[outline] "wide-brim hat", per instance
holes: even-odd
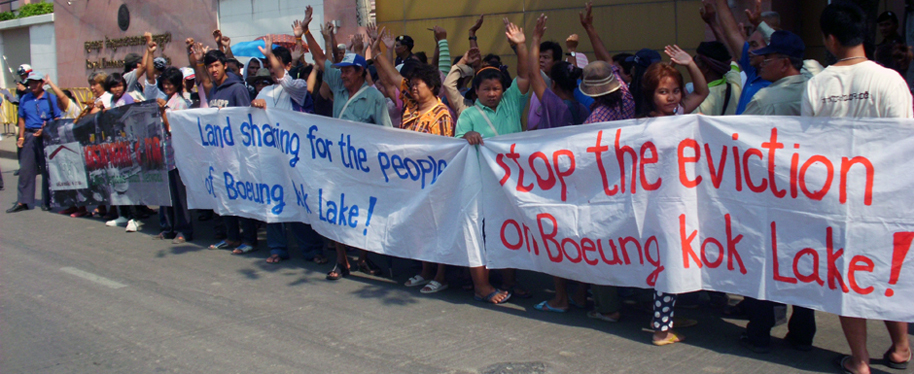
[[[249,76],[247,79],[248,84],[253,86],[256,81],[263,79],[267,79],[271,81],[275,81],[272,77],[269,69],[263,68],[259,68],[254,76]]]
[[[613,70],[612,65],[604,61],[599,60],[589,63],[583,70],[582,81],[579,87],[580,91],[585,95],[591,97],[599,97],[617,91],[621,86],[621,82],[617,78]]]

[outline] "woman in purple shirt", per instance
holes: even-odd
[[[581,77],[582,71],[569,63],[564,61],[553,64],[550,74],[552,81],[551,87],[547,87],[545,80],[538,69],[529,69],[529,80],[535,94],[540,103],[536,113],[539,121],[528,123],[528,130],[542,129],[582,124],[590,116],[590,111],[582,104],[576,101],[574,97],[574,90],[577,84],[577,80]],[[546,29],[545,24],[547,17],[541,14],[537,21],[533,36],[532,49],[529,54],[530,66],[538,66],[540,42]]]

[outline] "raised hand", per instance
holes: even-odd
[[[272,48],[273,42],[272,35],[268,35],[263,38],[265,39],[264,40],[265,46],[263,47],[258,46],[258,48],[263,55],[267,57],[268,57],[272,54],[273,46]]]
[[[435,25],[433,29],[435,41],[438,42],[438,41],[447,39],[447,31],[443,28],[439,26]]]
[[[366,27],[367,37],[368,35],[369,41],[370,43],[374,43],[374,41],[378,39],[379,35],[378,33],[378,29],[377,25],[373,23],[369,23]]]
[[[701,17],[705,23],[711,24],[715,20],[716,14],[716,9],[714,4],[712,0],[702,0],[702,5],[699,9]]]
[[[215,29],[212,33],[214,39],[216,44],[218,45],[221,43],[222,33],[220,29]]]
[[[220,39],[220,44],[224,47],[229,48],[231,45],[231,40],[230,38],[226,36],[222,36]]]
[[[303,23],[299,20],[295,20],[292,25],[293,33],[296,38],[301,38],[304,33],[304,27]]]
[[[381,34],[380,38],[387,48],[389,49],[393,48],[395,43],[395,39],[391,31],[385,28]]]
[[[149,32],[145,32],[144,35],[146,42],[147,52],[151,53],[155,52],[157,48],[157,43],[153,41],[153,37],[151,33]]]
[[[302,23],[304,28],[307,29],[309,25],[312,20],[313,10],[313,9],[310,5],[306,7],[305,12],[305,17],[303,21],[300,23]]]
[[[586,29],[593,26],[592,2],[587,2],[585,5],[585,9],[583,12],[579,12],[579,16],[582,26]]]
[[[686,52],[676,45],[667,45],[665,48],[665,52],[671,59],[674,64],[685,66],[689,65],[693,63],[692,57]]]
[[[356,34],[352,36],[351,40],[353,51],[358,54],[360,54],[364,53],[364,35],[362,34]]]
[[[478,31],[481,26],[482,26],[484,19],[484,14],[478,18],[474,25],[470,27],[469,31],[471,36],[474,36],[476,31]]]
[[[203,55],[205,54],[204,50],[205,48],[208,52],[208,47],[204,47],[203,44],[198,42],[194,48],[193,49],[194,56],[196,61],[201,62],[203,61]]]
[[[481,62],[481,51],[477,48],[470,48],[464,56],[465,63],[470,66],[477,67]]]
[[[758,27],[761,22],[761,0],[755,0],[755,5],[753,10],[746,9],[745,12],[749,21],[754,27]]]
[[[322,35],[324,36],[325,40],[329,39],[334,33],[334,25],[330,22],[326,22],[325,25],[322,25],[321,30]]]
[[[193,49],[195,42],[193,38],[187,38],[185,41],[187,51],[188,51],[189,55]]]
[[[509,21],[506,16],[503,21],[504,21],[506,29],[506,36],[509,42],[514,45],[519,45],[525,43],[525,36],[522,28],[520,28],[516,25]]]
[[[144,32],[143,36],[147,45],[147,46],[151,43],[153,42],[153,35],[149,32]]]
[[[548,17],[541,13],[541,14],[537,19],[533,35],[533,40],[540,41],[544,35],[546,28],[547,30],[546,23]]]

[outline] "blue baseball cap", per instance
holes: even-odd
[[[750,52],[755,55],[780,54],[800,59],[804,58],[805,44],[799,36],[791,32],[780,30],[774,32],[771,36],[769,44],[765,47]]]
[[[338,63],[332,65],[333,67],[338,68],[349,66],[358,66],[364,69],[367,68],[367,63],[364,57],[360,55],[353,53],[346,53],[343,59]]]

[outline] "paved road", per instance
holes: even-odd
[[[98,219],[76,219],[37,210],[0,215],[0,372],[5,373],[437,373],[832,373],[831,358],[848,351],[835,316],[820,313],[814,351],[801,354],[780,343],[767,355],[752,354],[735,343],[745,321],[725,319],[714,309],[682,310],[679,314],[700,320],[699,326],[680,330],[688,336],[687,342],[666,347],[650,346],[649,315],[626,309],[621,323],[610,324],[587,319],[582,309],[564,314],[538,312],[531,306],[550,296],[551,280],[543,275],[520,273],[521,280],[537,294],[532,300],[516,299],[500,307],[472,301],[471,293],[456,287],[428,297],[401,285],[417,268],[409,261],[394,260],[395,280],[356,275],[334,283],[323,279],[330,266],[317,265],[297,259],[276,265],[265,264],[266,250],[243,257],[205,249],[211,229],[206,223],[199,224],[198,242],[179,245],[150,240],[156,222],[150,218],[143,233],[130,233],[107,227]],[[0,164],[7,187],[0,195],[4,210],[17,198],[13,138],[6,136],[0,145]],[[870,343],[871,355],[879,357],[889,344],[885,329],[873,322]],[[783,325],[773,331],[779,339],[787,332]],[[877,366],[873,368],[891,373],[900,372]]]

